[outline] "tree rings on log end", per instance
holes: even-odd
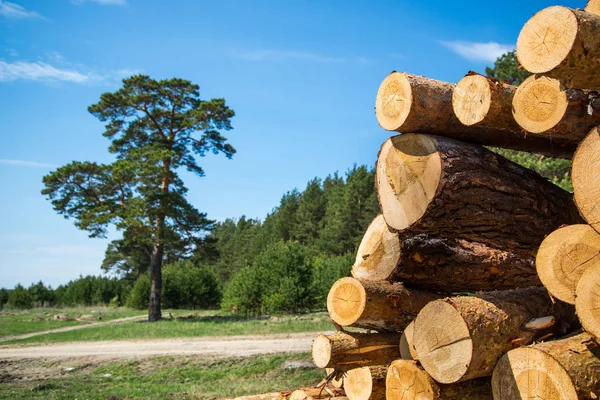
[[[383,129],[390,131],[397,131],[403,124],[410,113],[412,104],[412,89],[406,74],[398,72],[393,72],[386,77],[379,87],[376,99],[376,114],[378,122]]]
[[[422,370],[418,367],[414,361],[400,360],[396,360],[389,366],[386,378],[386,399],[391,400],[432,400],[437,399],[437,390],[434,390],[431,384],[430,377]]]
[[[510,351],[501,358],[495,367],[492,378],[492,387],[494,399],[510,400],[523,399],[539,399],[570,400],[579,398],[568,374],[555,358],[537,349],[524,347]]]
[[[358,320],[362,315],[366,305],[366,292],[362,284],[357,279],[348,277],[339,280],[335,282],[328,293],[327,304],[328,311],[333,321],[342,326],[349,326]]]
[[[461,315],[451,304],[441,300],[431,302],[423,308],[416,318],[413,336],[414,344],[419,361],[425,370],[438,382],[448,384],[459,381],[467,371],[472,357],[473,346],[468,327]]]
[[[358,368],[348,371],[344,383],[344,389],[349,400],[369,400],[373,389],[373,379],[369,367],[361,367],[363,368]]]
[[[582,216],[596,231],[600,232],[600,181],[598,178],[598,171],[600,171],[600,129],[594,128],[579,145],[573,159],[572,168],[572,180],[575,202]]]
[[[468,75],[459,81],[454,89],[452,100],[453,109],[455,114],[462,124],[469,126],[475,125],[483,121],[487,115],[490,108],[492,94],[488,78],[478,75]]]
[[[400,249],[401,243],[398,234],[391,231],[388,227],[381,213],[370,224],[359,246],[354,264],[352,268],[352,274],[355,278],[360,279],[377,281],[387,279],[399,263],[400,255]]]
[[[518,60],[525,69],[533,73],[544,73],[552,70],[562,63],[569,54],[575,42],[578,32],[578,21],[576,15],[568,7],[554,6],[545,9],[534,15],[523,27],[518,38],[516,48]]]
[[[533,75],[526,79],[516,90],[513,100],[513,115],[518,124],[524,129],[529,132],[536,133],[541,133],[549,130],[555,127],[563,118],[566,112],[568,105],[567,97],[563,87],[558,80],[542,76],[537,76]]]
[[[409,227],[423,216],[434,196],[439,185],[442,173],[442,165],[440,156],[436,150],[436,144],[435,139],[427,135],[413,134],[403,134],[388,139],[381,147],[376,168],[376,183],[380,203],[386,223],[393,229],[399,231]]]
[[[581,277],[576,288],[576,300],[575,302],[577,315],[584,329],[598,341],[600,342],[600,265],[596,265],[586,270]]]
[[[331,343],[325,334],[320,334],[316,336],[313,342],[312,351],[313,360],[316,366],[320,368],[326,368],[328,365],[331,359],[332,348]]]

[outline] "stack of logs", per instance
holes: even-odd
[[[600,390],[600,158],[600,73],[600,2],[591,1],[584,11],[554,6],[541,11],[525,24],[517,43],[518,62],[533,75],[516,87],[471,72],[456,85],[395,71],[384,79],[377,94],[375,115],[385,130],[405,133],[389,138],[380,149],[376,170],[376,185],[382,213],[370,225],[358,250],[351,277],[341,279],[332,286],[327,299],[328,311],[339,332],[315,337],[312,356],[317,367],[328,368],[328,379],[321,386],[279,397],[298,399],[345,397],[351,400],[386,399],[598,399]],[[531,171],[481,146],[494,146],[571,159],[574,196]]]

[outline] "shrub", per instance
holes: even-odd
[[[3,288],[1,288],[0,291],[0,309],[2,309],[7,302],[9,293],[7,289]]]
[[[163,270],[163,289],[161,301],[164,308],[208,308],[216,306],[221,301],[221,292],[217,276],[212,268],[205,266],[199,266],[190,261],[183,261],[172,264],[166,265]]]
[[[138,309],[142,310],[148,308],[149,299],[150,291],[150,280],[147,275],[141,275],[135,282],[131,290],[127,299],[126,305],[131,308]]]
[[[15,308],[21,309],[32,308],[33,306],[33,298],[29,292],[22,286],[19,284],[9,293],[7,303],[10,307]]]
[[[315,306],[322,309],[326,308],[326,300],[330,289],[334,282],[343,277],[349,276],[354,260],[354,253],[347,253],[341,256],[324,256],[316,257],[314,261],[314,267],[312,287],[312,291],[315,297]]]

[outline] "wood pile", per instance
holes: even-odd
[[[382,128],[403,134],[391,137],[382,144],[376,167],[376,186],[382,213],[369,226],[358,249],[351,277],[342,278],[332,286],[327,299],[328,312],[339,331],[332,335],[317,335],[312,346],[315,365],[326,370],[328,378],[318,386],[322,391],[306,391],[305,399],[346,396],[349,400],[388,399],[600,399],[600,127],[600,13],[600,1],[591,0],[585,10],[554,6],[540,11],[524,25],[516,45],[519,64],[534,74],[517,87],[473,73],[467,74],[457,85],[395,71],[383,80],[376,97],[376,116]],[[534,173],[481,146],[494,146],[572,159],[573,195]],[[368,331],[347,330],[348,326]]]

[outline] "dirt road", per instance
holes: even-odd
[[[284,334],[255,336],[210,337],[151,340],[78,342],[38,346],[15,347],[11,346],[0,346],[0,359],[17,358],[42,358],[97,357],[117,358],[126,359],[159,355],[204,355],[211,358],[223,358],[287,352],[291,353],[310,352],[313,340],[317,333]]]

